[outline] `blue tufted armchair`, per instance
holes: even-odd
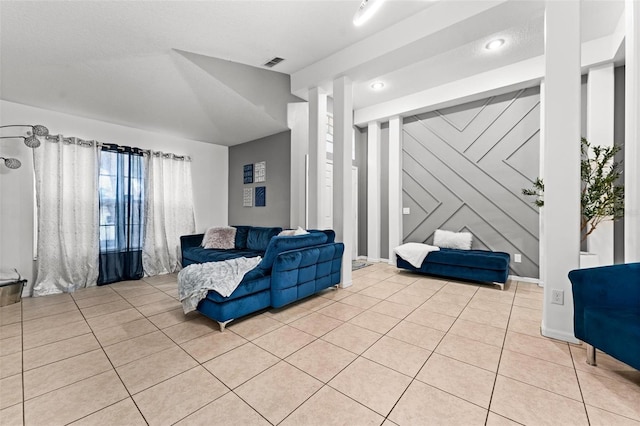
[[[569,272],[569,278],[572,284],[574,307],[574,336],[587,344],[587,364],[596,365],[595,352],[596,348],[635,368],[640,370],[640,262],[618,265],[575,270]]]

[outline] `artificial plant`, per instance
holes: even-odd
[[[581,204],[581,233],[583,242],[590,235],[603,220],[615,220],[624,216],[624,185],[617,185],[618,180],[621,175],[620,164],[613,159],[620,150],[621,146],[593,146],[583,137],[581,141],[581,165],[580,169],[582,185],[580,200]],[[544,181],[539,177],[534,181],[533,188],[521,190],[523,195],[535,196],[534,204],[540,207],[544,207]],[[591,149],[593,156],[588,156]]]

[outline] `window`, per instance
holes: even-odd
[[[333,116],[329,114],[327,114],[327,132],[326,136],[327,146],[327,152],[333,152],[333,137],[334,133]]]
[[[141,249],[143,244],[139,234],[142,232],[144,207],[143,198],[144,183],[143,178],[142,157],[134,157],[110,151],[102,151],[100,159],[99,190],[100,194],[100,233],[101,251],[116,251],[126,249],[128,239],[130,243],[128,247],[134,249]],[[119,217],[124,219],[124,228],[117,231]]]
[[[333,147],[334,135],[334,119],[331,114],[327,114],[326,127],[327,127],[326,140],[326,149],[327,153],[334,153]],[[355,160],[355,138],[354,136],[352,146],[352,160]]]
[[[101,150],[100,161],[99,185],[100,273],[98,280],[98,284],[105,284],[117,281],[141,278],[143,273],[142,266],[142,254],[144,222],[144,183],[143,158],[140,151],[134,148],[117,149],[106,146]]]

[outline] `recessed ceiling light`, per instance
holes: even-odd
[[[379,82],[374,82],[370,87],[374,90],[380,90],[384,88],[385,84],[383,82],[377,81]]]
[[[503,39],[495,39],[491,41],[484,47],[489,50],[494,50],[499,48],[503,46],[505,42],[505,40]]]
[[[359,26],[363,24],[375,14],[385,0],[362,0],[358,9],[355,14],[353,19],[353,23],[355,26]]]

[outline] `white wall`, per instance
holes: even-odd
[[[195,211],[197,232],[202,232],[211,225],[228,224],[228,147],[112,124],[0,100],[0,125],[19,124],[41,124],[49,128],[50,133],[130,146],[191,156]],[[34,267],[33,256],[34,188],[32,151],[18,139],[0,139],[0,156],[18,158],[22,163],[21,169],[12,170],[0,165],[0,270],[17,268],[29,281],[29,286],[33,284]],[[9,134],[8,129],[3,129],[3,135]]]

